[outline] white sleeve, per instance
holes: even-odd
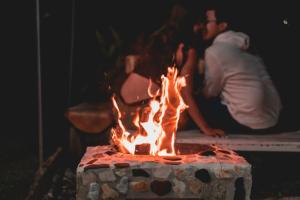
[[[203,92],[205,97],[215,97],[219,95],[223,87],[223,72],[222,67],[218,61],[218,60],[211,52],[210,54],[208,50],[205,54],[205,72],[204,87]]]

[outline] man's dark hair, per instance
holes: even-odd
[[[228,24],[228,28],[232,29],[230,30],[238,29],[239,27],[238,22],[237,24],[237,19],[239,19],[239,16],[237,16],[237,10],[233,9],[236,8],[230,2],[226,1],[209,1],[211,2],[207,4],[206,7],[205,11],[210,10],[215,10],[216,17],[217,19],[217,23],[225,22]]]

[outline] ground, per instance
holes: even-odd
[[[261,153],[255,152],[240,152],[240,155],[244,156],[252,165],[253,186],[252,189],[252,199],[264,199],[272,197],[278,199],[284,197],[292,197],[298,196],[300,199],[300,175],[299,168],[300,164],[298,161],[299,153],[288,153],[268,152]]]
[[[15,200],[24,199],[28,192],[31,183],[33,179],[34,174],[37,167],[37,156],[32,153],[31,149],[25,141],[21,139],[5,138],[0,143],[0,199],[7,200]]]
[[[256,152],[237,152],[246,158],[252,165],[253,182],[252,193],[252,199],[269,199],[283,199],[283,197],[300,197],[300,164],[298,161],[299,157],[299,153]],[[12,142],[7,142],[1,145],[0,158],[0,200],[5,199],[16,200],[25,198],[29,190],[30,185],[33,180],[34,175],[37,165],[37,155],[33,154],[25,143],[16,141]],[[57,199],[70,200],[75,200],[75,195],[76,181],[75,177],[76,163],[68,162],[61,162],[55,169],[50,182],[49,187],[43,196],[43,200]],[[71,160],[62,158],[63,161]],[[68,153],[63,155],[68,157]]]

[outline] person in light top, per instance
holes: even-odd
[[[250,41],[249,36],[241,32],[236,32],[230,29],[230,20],[225,16],[232,13],[224,13],[216,7],[207,9],[205,14],[205,22],[202,22],[201,31],[203,40],[210,44],[205,50],[203,58],[204,62],[204,71],[203,96],[207,99],[212,99],[220,104],[214,106],[211,110],[207,109],[207,105],[197,102],[193,95],[193,86],[192,81],[196,68],[195,60],[192,65],[184,65],[180,75],[188,77],[188,86],[182,91],[185,102],[189,105],[188,113],[197,126],[207,135],[214,136],[222,136],[227,132],[238,132],[242,133],[259,132],[264,132],[273,127],[277,124],[280,112],[282,107],[279,95],[269,75],[261,58],[249,52]],[[212,128],[213,123],[215,127]]]

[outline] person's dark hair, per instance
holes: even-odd
[[[181,3],[176,2],[171,8],[168,20],[166,24],[171,29],[173,29],[174,37],[170,42],[172,42],[174,48],[177,48],[177,45],[182,42],[188,45],[190,44],[192,36],[192,26],[194,22],[194,17],[190,11],[188,10],[186,6]],[[172,49],[175,50],[177,49]]]
[[[207,10],[215,10],[216,14],[217,20],[219,23],[222,22],[226,22],[230,23],[231,21],[231,17],[230,15],[232,14],[228,8],[222,6],[220,2],[219,4],[217,4],[213,7],[208,7]]]
[[[231,2],[223,1],[212,1],[206,5],[206,7],[205,11],[210,10],[215,10],[216,17],[217,19],[217,23],[226,22],[228,26],[227,29],[235,30],[239,29],[239,25],[237,22],[237,18],[238,20],[240,16],[237,16],[237,10],[233,9],[236,8],[229,3]]]
[[[143,53],[142,53],[139,65],[134,71],[142,75],[150,77],[153,79],[160,80],[161,74],[166,74],[168,66],[174,65],[174,55],[180,43],[184,43],[186,48],[190,47],[192,42],[192,26],[193,22],[190,15],[188,11],[183,5],[176,3],[172,7],[168,18],[162,26],[158,30],[154,31],[151,35]]]
[[[177,3],[176,4],[172,6],[167,23],[175,27],[180,27],[185,20],[186,17],[188,12],[187,12],[186,8],[181,5],[182,4]]]

